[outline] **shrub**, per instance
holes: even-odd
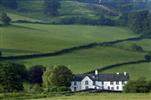
[[[147,61],[151,61],[151,54],[146,54],[148,55],[144,55],[146,56],[144,57]]]
[[[141,52],[144,51],[142,47],[136,44],[134,44],[131,46],[132,50]]]

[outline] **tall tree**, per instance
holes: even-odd
[[[37,84],[41,85],[42,83],[42,76],[45,69],[46,68],[41,65],[36,65],[30,68],[28,73],[29,75],[29,82],[33,84]]]
[[[44,10],[45,14],[53,16],[58,16],[59,15],[59,11],[58,10],[60,7],[60,0],[44,0],[45,6],[45,10],[44,8],[45,12]]]
[[[61,86],[69,87],[70,85],[71,80],[73,75],[71,70],[66,67],[67,66],[60,65],[58,66],[56,66],[50,69],[50,68],[46,70],[43,76],[44,85],[47,89],[48,88],[52,86],[63,87]]]
[[[23,69],[24,69],[24,65],[23,67],[22,65],[9,62],[3,62],[5,63],[0,63],[0,86],[1,86],[0,88],[3,88],[1,92],[11,92],[22,91],[23,89],[23,75],[25,75]]]

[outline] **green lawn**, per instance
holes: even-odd
[[[50,98],[36,99],[30,99],[33,100],[150,100],[151,98],[151,94],[124,94],[120,93],[122,94],[116,93],[118,94],[114,93],[116,94],[110,93],[103,94],[101,93],[99,94],[89,94],[85,95],[87,94],[83,95],[82,94],[80,95],[68,96],[54,97]]]

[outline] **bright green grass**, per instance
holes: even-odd
[[[84,50],[77,51],[69,54],[67,54],[60,56],[44,58],[35,59],[20,61],[26,64],[27,66],[31,66],[37,64],[47,65],[49,68],[52,65],[62,65],[62,64],[67,66],[75,73],[81,73],[90,71],[95,69],[96,68],[101,68],[107,65],[109,65],[119,63],[125,62],[138,60],[143,59],[144,54],[139,53],[135,52],[127,51],[116,48],[108,47],[99,47],[95,48]],[[124,70],[123,71],[124,73]]]
[[[73,25],[50,25],[32,24],[14,24],[13,26],[5,27],[0,27],[0,38],[1,36],[0,42],[1,40],[0,48],[5,49],[14,50],[14,49],[22,51],[22,50],[40,52],[49,52],[71,47],[94,42],[98,42],[111,41],[119,39],[125,39],[131,37],[135,37],[136,35],[129,30],[124,28],[117,27],[97,26],[93,26]],[[8,52],[8,51],[9,50],[5,51]]]
[[[137,79],[141,77],[145,77],[147,79],[151,80],[151,73],[150,75],[151,71],[151,63],[143,63],[141,64],[127,65],[115,68],[110,69],[103,72],[107,73],[110,72],[108,73],[119,72],[123,72],[124,71],[129,73],[130,75],[130,79],[133,79],[131,80],[136,79]]]
[[[108,93],[104,94],[100,93],[101,94],[92,94],[82,95],[84,94],[79,95],[67,96],[54,97],[50,98],[36,99],[31,99],[34,100],[150,100],[151,98],[151,94],[124,94],[120,93],[122,94],[114,93],[116,94],[110,93],[112,94]]]

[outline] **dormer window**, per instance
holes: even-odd
[[[85,81],[85,85],[88,85],[90,83],[87,81]]]

